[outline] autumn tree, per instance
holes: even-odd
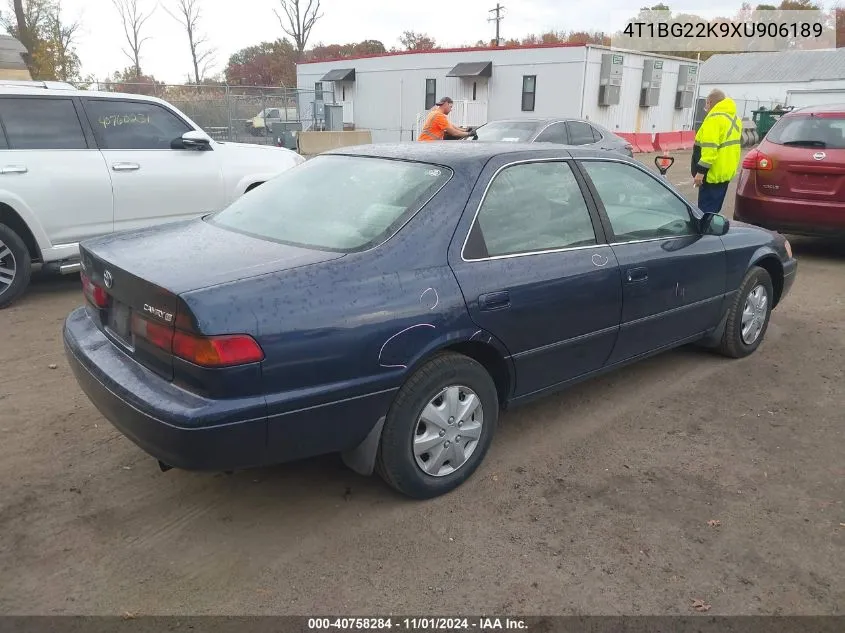
[[[399,38],[400,43],[404,46],[405,50],[412,50],[417,51],[432,50],[437,48],[436,40],[424,33],[418,33],[410,30],[408,31],[404,31]]]
[[[164,83],[157,80],[152,76],[146,75],[138,75],[136,71],[136,67],[133,65],[121,71],[117,71],[109,78],[108,89],[115,92],[146,95],[147,96],[156,96],[160,94],[164,87]]]
[[[303,11],[304,0],[279,0],[281,12],[274,10],[283,32],[292,38],[297,50],[297,60],[302,57],[312,30],[317,21],[323,16],[320,12],[320,0],[307,0],[307,4]]]
[[[296,70],[295,66],[298,53],[295,47],[286,39],[281,39],[274,42],[264,42],[258,45],[247,47],[233,54],[230,58],[225,70],[226,81],[231,84],[253,86],[296,86]]]
[[[152,10],[145,12],[139,4],[139,0],[112,0],[114,6],[118,12],[122,23],[124,34],[128,48],[123,49],[124,55],[132,62],[136,79],[142,78],[141,68],[141,52],[142,46],[149,38],[143,36],[143,27],[152,14]]]
[[[164,5],[164,10],[182,25],[187,36],[194,74],[193,79],[196,84],[201,84],[213,62],[213,49],[208,46],[208,38],[200,32],[201,9],[199,0],[171,0],[170,5]]]
[[[28,52],[25,59],[31,75],[34,79],[68,81],[78,80],[81,67],[80,60],[76,51],[76,40],[80,27],[79,21],[64,21],[60,0],[12,0],[10,4],[14,20],[4,14],[0,18],[0,24],[26,47]]]
[[[319,43],[306,53],[306,58],[310,61],[317,61],[383,54],[386,50],[382,42],[375,40],[365,40],[359,43],[337,44],[325,44]]]

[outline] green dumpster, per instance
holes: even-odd
[[[764,107],[752,111],[752,119],[755,124],[760,139],[762,139],[766,134],[774,125],[780,117],[792,108],[777,108],[773,110],[769,110]]]

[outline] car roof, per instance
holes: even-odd
[[[155,97],[138,94],[103,91],[81,90],[70,84],[62,82],[40,81],[18,81],[0,80],[0,95],[15,95],[49,97],[73,96],[77,97],[82,96],[88,97],[118,99],[125,99],[170,105],[165,101]]]
[[[504,142],[481,143],[461,141],[438,141],[436,142],[411,142],[388,144],[372,144],[341,148],[328,151],[322,155],[336,155],[361,156],[416,161],[441,165],[454,169],[473,167],[478,168],[495,156],[513,155],[514,160],[541,158],[575,158],[599,156],[608,156],[607,152],[573,146]],[[631,163],[624,155],[613,159],[622,158]]]
[[[784,116],[788,116],[792,114],[802,114],[825,113],[845,113],[845,103],[836,103],[832,104],[823,104],[811,106],[804,106],[790,111]]]

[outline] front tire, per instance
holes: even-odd
[[[0,224],[0,310],[7,307],[24,293],[29,284],[31,273],[31,256],[23,240],[8,226]]]
[[[489,373],[476,361],[457,353],[443,353],[428,361],[412,375],[399,391],[387,415],[381,438],[376,464],[377,471],[390,486],[408,496],[419,499],[433,498],[455,489],[472,475],[487,453],[498,421],[499,403],[495,385]]]
[[[725,329],[719,350],[723,355],[734,358],[740,358],[750,355],[760,346],[768,328],[774,297],[773,285],[770,274],[763,268],[755,266],[748,271],[729,311]]]

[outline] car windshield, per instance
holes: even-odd
[[[537,130],[539,124],[535,121],[501,121],[488,123],[480,127],[476,130],[479,141],[502,142],[527,142],[534,134]]]
[[[845,149],[845,115],[833,117],[829,116],[809,116],[803,115],[782,117],[780,121],[772,128],[767,136],[767,140],[777,144],[785,145],[837,149]]]
[[[342,252],[352,252],[369,248],[389,238],[447,182],[453,173],[446,168],[428,164],[378,158],[327,155],[317,157],[283,173],[239,198],[228,207],[207,219],[215,225],[261,238],[302,247]]]

